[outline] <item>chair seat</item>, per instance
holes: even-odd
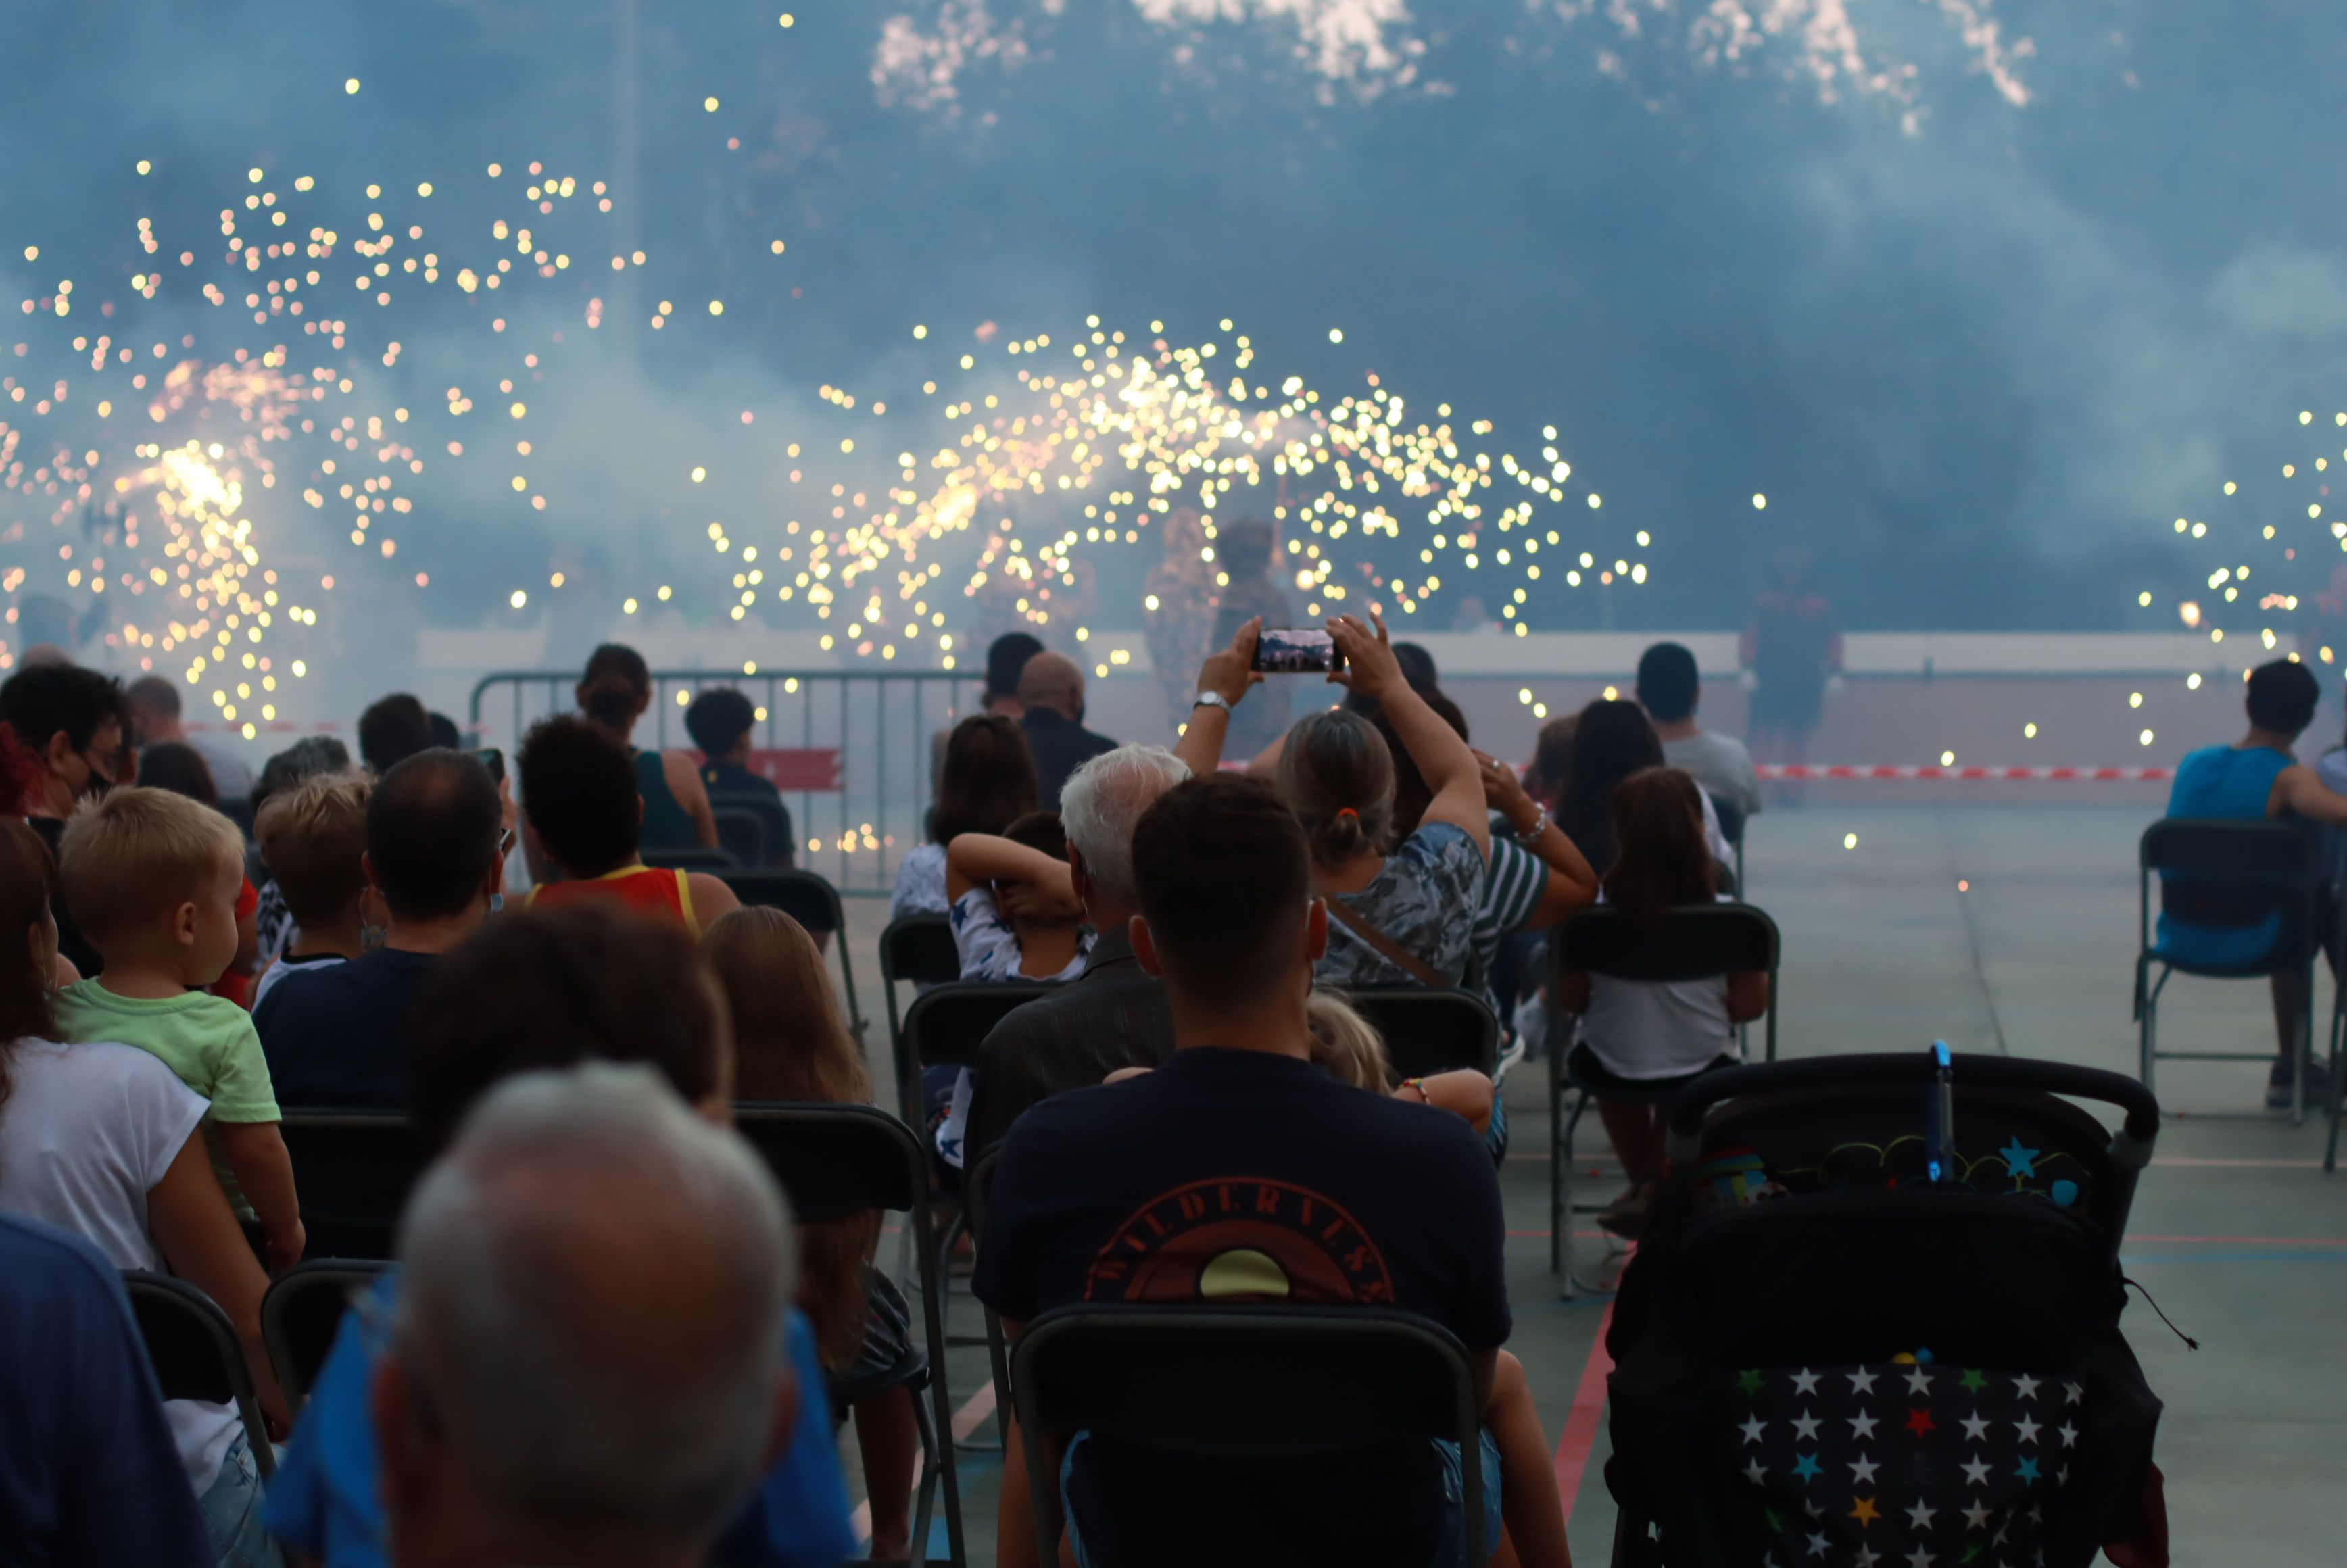
[[[2174,956],[2157,948],[2146,950],[2146,958],[2175,972],[2203,978],[2228,979],[2259,979],[2298,968],[2311,961],[2311,951],[2292,954],[2270,953],[2249,963],[2234,965],[2212,965]]]
[[[929,1378],[929,1362],[924,1348],[909,1343],[897,1358],[887,1366],[869,1368],[827,1379],[827,1393],[835,1412],[843,1412],[856,1405],[899,1387],[908,1387],[917,1393],[927,1388]]]

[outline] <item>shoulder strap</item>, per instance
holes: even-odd
[[[1419,957],[1410,952],[1331,893],[1323,898],[1330,915],[1368,945],[1422,985],[1434,989],[1450,989],[1451,983]]]

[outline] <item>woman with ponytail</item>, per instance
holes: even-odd
[[[1304,826],[1311,852],[1314,890],[1329,904],[1329,938],[1316,976],[1323,983],[1352,988],[1417,984],[1439,987],[1460,984],[1468,967],[1472,923],[1481,902],[1490,834],[1479,764],[1465,742],[1406,681],[1381,619],[1373,629],[1348,616],[1327,622],[1343,663],[1328,679],[1376,702],[1423,779],[1431,798],[1415,829],[1394,843],[1395,759],[1377,728],[1358,713],[1340,707],[1309,714],[1291,727],[1278,762],[1277,785]]]
[[[603,644],[594,650],[576,690],[577,702],[589,721],[628,746],[634,762],[643,807],[639,846],[648,851],[719,846],[713,814],[693,753],[682,750],[644,751],[632,746],[632,730],[651,703],[652,683],[642,655],[621,644]]]

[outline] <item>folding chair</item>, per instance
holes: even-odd
[[[649,848],[641,852],[641,860],[648,867],[706,872],[720,874],[741,869],[734,856],[723,848],[694,845],[676,848]]]
[[[780,908],[817,938],[828,934],[830,947],[836,955],[851,1026],[860,1044],[867,1030],[853,976],[844,906],[835,886],[815,872],[793,868],[727,871],[721,877],[744,906]]]
[[[739,866],[762,868],[768,866],[772,851],[767,823],[755,810],[744,805],[727,805],[712,798],[712,815],[719,837],[719,845]]]
[[[1179,1452],[1274,1460],[1341,1452],[1393,1439],[1449,1439],[1462,1447],[1466,1563],[1485,1562],[1484,1491],[1480,1453],[1480,1409],[1467,1352],[1446,1328],[1415,1315],[1385,1308],[1116,1305],[1058,1307],[1028,1324],[1011,1352],[1011,1381],[1026,1457],[1040,1568],[1055,1568],[1061,1533],[1060,1476],[1045,1460],[1044,1436],[1094,1429]],[[1302,1495],[1296,1506],[1309,1511],[1314,1500]]]
[[[907,1213],[920,1248],[926,1348],[914,1348],[894,1366],[852,1381],[834,1380],[830,1390],[835,1409],[842,1409],[897,1387],[911,1389],[923,1457],[912,1539],[917,1561],[926,1561],[932,1499],[942,1476],[951,1563],[959,1568],[966,1561],[958,1480],[949,1440],[952,1416],[947,1384],[942,1295],[929,1273],[933,1261],[929,1169],[920,1141],[904,1122],[874,1107],[849,1104],[742,1103],[735,1105],[736,1127],[764,1160],[788,1195],[795,1221],[805,1225],[875,1210]]]
[[[280,1126],[301,1197],[309,1258],[389,1259],[397,1222],[409,1193],[426,1161],[426,1153],[411,1123],[404,1116],[376,1112],[297,1111],[285,1113]]]
[[[1586,910],[1551,932],[1552,974],[1575,972],[1644,982],[1690,981],[1751,970],[1766,971],[1770,982],[1765,1020],[1766,1061],[1777,1060],[1779,936],[1773,919],[1755,907],[1733,903],[1682,906],[1670,910],[1659,932],[1642,928],[1614,908],[1601,907]],[[1572,1195],[1574,1135],[1592,1097],[1588,1087],[1572,1080],[1566,1043],[1553,1040],[1548,1054],[1552,1125],[1551,1201],[1552,1269],[1561,1274],[1561,1297],[1573,1300],[1579,1288],[1573,1271],[1572,1216],[1596,1208],[1574,1205]],[[1651,1102],[1666,1103],[1676,1096],[1676,1087],[1655,1091]],[[1615,1097],[1633,1098],[1632,1091],[1616,1087]],[[1568,1091],[1578,1096],[1567,1111]]]
[[[275,1458],[258,1402],[255,1386],[237,1332],[222,1309],[199,1288],[169,1276],[130,1269],[121,1276],[164,1400],[185,1399],[234,1406],[244,1429],[251,1452],[264,1486],[274,1476]]]
[[[917,1105],[921,1069],[935,1067],[976,1068],[981,1043],[996,1024],[1015,1009],[1048,993],[1052,988],[1040,983],[956,982],[920,991],[904,1015],[901,1056],[907,1058]],[[965,1215],[958,1208],[943,1225],[936,1245],[935,1276],[942,1289],[950,1286],[950,1252],[965,1227]],[[910,1122],[920,1127],[926,1117]]]
[[[1448,1071],[1471,1069],[1490,1074],[1497,1068],[1499,1022],[1482,996],[1471,990],[1411,986],[1366,989],[1347,993],[1347,999],[1384,1037],[1390,1063],[1399,1078],[1427,1077]]]
[[[272,1280],[262,1298],[260,1311],[261,1329],[271,1365],[291,1409],[298,1411],[332,1348],[344,1313],[356,1292],[369,1288],[391,1266],[382,1261],[323,1260],[302,1263]]]
[[[2139,843],[2139,950],[2136,967],[2134,1013],[2139,1026],[2140,1078],[2147,1089],[2155,1089],[2155,1063],[2161,1060],[2270,1061],[2263,1053],[2162,1050],[2156,1044],[2158,999],[2172,973],[2219,979],[2258,979],[2295,970],[2301,977],[2308,999],[2296,1043],[2291,1117],[2293,1126],[2303,1121],[2305,1083],[2313,1021],[2312,981],[2323,867],[2315,839],[2303,825],[2288,822],[2169,819],[2150,824]],[[2271,951],[2253,962],[2230,966],[2208,965],[2179,958],[2157,947],[2150,907],[2153,873],[2162,874],[2162,910],[2197,926],[2229,930],[2253,927],[2278,914],[2281,917],[2280,933]],[[2161,968],[2156,981],[2149,973],[2155,963]]]
[[[920,913],[894,920],[881,932],[879,958],[888,1019],[891,1057],[897,1071],[901,1112],[908,1124],[918,1126],[922,1121],[908,1056],[903,1046],[902,1019],[896,988],[902,981],[920,987],[952,983],[959,979],[959,957],[947,915]]]

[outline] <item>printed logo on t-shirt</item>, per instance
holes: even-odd
[[[1152,1199],[1121,1225],[1087,1269],[1085,1300],[1138,1302],[1259,1301],[1394,1305],[1396,1292],[1382,1253],[1347,1211],[1317,1193],[1286,1183],[1257,1177],[1198,1181]]]

